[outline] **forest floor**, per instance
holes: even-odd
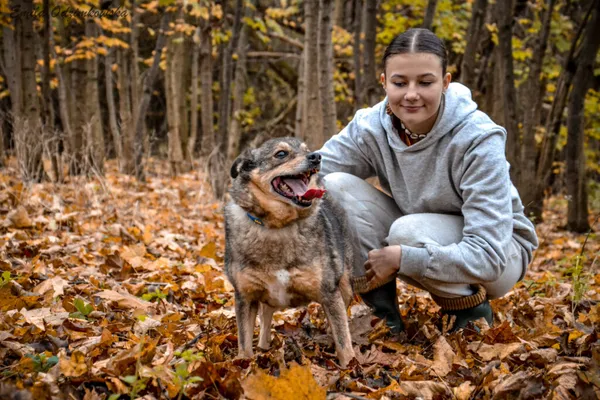
[[[221,204],[214,201],[204,173],[198,170],[171,179],[165,162],[150,161],[147,184],[116,172],[115,164],[108,164],[106,176],[101,179],[73,178],[61,185],[49,183],[24,185],[10,166],[0,172],[0,398],[75,399],[249,398],[254,399],[392,398],[453,399],[530,398],[565,399],[600,398],[600,240],[596,234],[575,234],[565,231],[567,201],[561,195],[547,199],[544,222],[536,225],[541,244],[526,277],[505,297],[492,301],[496,324],[444,335],[437,306],[426,293],[400,283],[398,293],[408,336],[392,338],[382,322],[373,317],[365,306],[355,301],[349,310],[351,330],[357,357],[346,370],[339,369],[323,312],[318,304],[277,313],[274,318],[272,349],[249,359],[236,359],[237,341],[232,287],[223,276],[224,224]]]

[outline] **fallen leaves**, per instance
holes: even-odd
[[[254,374],[249,376],[243,383],[244,393],[248,399],[257,400],[287,400],[295,398],[299,398],[309,400],[322,400],[326,398],[326,391],[316,383],[309,368],[293,364],[289,369],[285,369],[281,372],[279,377],[272,377],[259,370]]]
[[[316,305],[274,313],[270,351],[257,351],[254,358],[238,360],[233,290],[223,273],[223,206],[210,201],[206,179],[197,171],[172,179],[154,163],[146,185],[117,173],[112,165],[103,181],[74,178],[65,185],[40,184],[25,186],[11,173],[0,172],[0,301],[0,357],[4,386],[0,385],[0,398],[4,388],[25,389],[37,400],[63,397],[106,400],[110,395],[143,399],[182,398],[326,398],[383,398],[464,399],[543,398],[564,399],[600,397],[600,283],[599,264],[590,258],[583,259],[588,286],[581,302],[572,302],[574,287],[571,261],[578,255],[585,238],[557,229],[564,221],[565,210],[551,207],[538,229],[542,244],[523,282],[503,298],[492,301],[497,324],[476,332],[468,329],[456,334],[442,334],[437,307],[427,293],[400,283],[397,289],[407,337],[392,337],[384,322],[373,317],[365,305],[354,301],[349,312],[356,358],[345,371],[338,367],[333,343],[322,309]],[[600,253],[600,241],[591,235],[586,245],[587,255]]]

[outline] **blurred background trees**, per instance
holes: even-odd
[[[0,105],[0,166],[13,156],[25,181],[65,180],[78,175],[103,175],[106,160],[116,160],[121,172],[145,179],[144,161],[153,156],[167,159],[173,176],[201,164],[208,169],[216,197],[225,194],[228,167],[241,150],[275,136],[299,136],[315,149],[346,125],[357,109],[379,103],[385,95],[378,82],[384,48],[394,36],[411,27],[427,26],[446,41],[453,80],[466,83],[481,108],[508,130],[507,157],[511,164],[511,175],[520,192],[529,216],[540,220],[545,198],[552,193],[567,193],[569,200],[568,228],[579,232],[589,229],[588,205],[600,203],[600,95],[599,20],[600,0],[521,0],[509,1],[467,0],[220,0],[108,0],[83,2],[67,0],[1,0]]]

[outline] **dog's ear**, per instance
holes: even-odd
[[[235,179],[239,174],[243,172],[247,172],[253,169],[255,165],[254,164],[252,151],[248,149],[241,154],[237,158],[232,165],[230,172],[231,178]]]

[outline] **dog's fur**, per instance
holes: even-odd
[[[239,357],[253,356],[252,340],[255,321],[260,306],[260,323],[259,348],[268,349],[271,341],[270,326],[273,313],[276,309],[299,306],[315,301],[322,305],[330,324],[340,365],[345,367],[354,356],[346,311],[352,296],[350,274],[353,258],[353,250],[347,238],[350,233],[344,210],[330,198],[314,198],[310,203],[298,204],[274,190],[272,183],[277,177],[295,175],[312,171],[308,184],[309,189],[320,189],[317,173],[320,166],[320,155],[310,152],[305,144],[294,138],[271,139],[257,149],[247,150],[236,159],[231,169],[232,185],[230,192],[232,200],[225,208],[226,224],[226,240],[225,271],[235,290],[235,306],[238,331]],[[248,214],[257,219],[256,223]]]

